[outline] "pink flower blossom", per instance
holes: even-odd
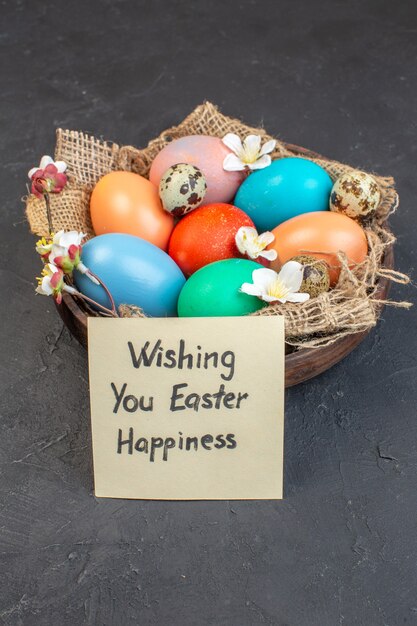
[[[41,198],[49,193],[60,193],[67,183],[67,177],[65,173],[67,165],[62,161],[58,161],[54,162],[52,158],[48,156],[43,156],[38,168],[33,168],[29,171],[28,176],[32,182],[31,191],[36,197]]]

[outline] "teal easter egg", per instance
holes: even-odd
[[[94,237],[82,247],[82,262],[103,281],[112,295],[117,308],[122,303],[135,305],[143,309],[146,315],[154,317],[176,316],[178,296],[185,282],[185,278],[176,263],[162,250],[151,243],[133,235],[111,233]],[[109,300],[102,287],[93,283],[87,276],[75,270],[74,275],[75,283],[80,292],[104,306],[109,307]]]
[[[285,221],[303,213],[328,210],[330,193],[333,185],[332,180],[327,172],[314,162],[301,158],[291,158],[276,159],[268,167],[254,172],[245,180],[238,190],[233,204],[243,210],[254,222],[259,232],[269,231]]]
[[[211,263],[196,271],[187,281],[181,291],[178,301],[178,317],[205,317],[228,316],[243,316],[254,312],[264,307],[266,303],[256,297],[240,292],[240,288],[244,282],[252,283],[252,272],[263,267],[253,261],[243,259],[228,259]]]

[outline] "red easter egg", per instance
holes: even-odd
[[[172,233],[169,245],[169,254],[179,266],[185,275],[189,275],[208,264],[217,261],[230,258],[242,257],[237,248],[235,238],[237,231],[242,227],[254,227],[252,220],[241,210],[233,205],[222,203],[215,203],[206,205],[196,209],[186,216],[177,224]]]

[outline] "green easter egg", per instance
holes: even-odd
[[[252,283],[252,272],[263,267],[256,262],[244,259],[228,259],[215,262],[203,267],[190,276],[181,291],[178,302],[178,317],[200,317],[241,316],[251,314],[264,307],[266,303],[256,297],[240,292],[241,285],[246,282]]]

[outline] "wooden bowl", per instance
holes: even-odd
[[[290,387],[319,375],[340,361],[346,356],[365,338],[369,331],[345,336],[326,347],[311,349],[302,349],[286,355],[285,360],[286,369],[285,374],[285,386]],[[63,321],[70,331],[83,346],[87,349],[87,314],[84,308],[78,304],[76,300],[68,294],[64,292],[62,303],[56,306]],[[390,282],[387,278],[380,278],[374,298],[382,301],[387,299]],[[286,144],[287,148],[297,155],[315,158],[325,158],[320,155],[307,149],[291,144]],[[383,261],[383,267],[393,270],[394,262],[394,254],[392,245],[386,249]]]

